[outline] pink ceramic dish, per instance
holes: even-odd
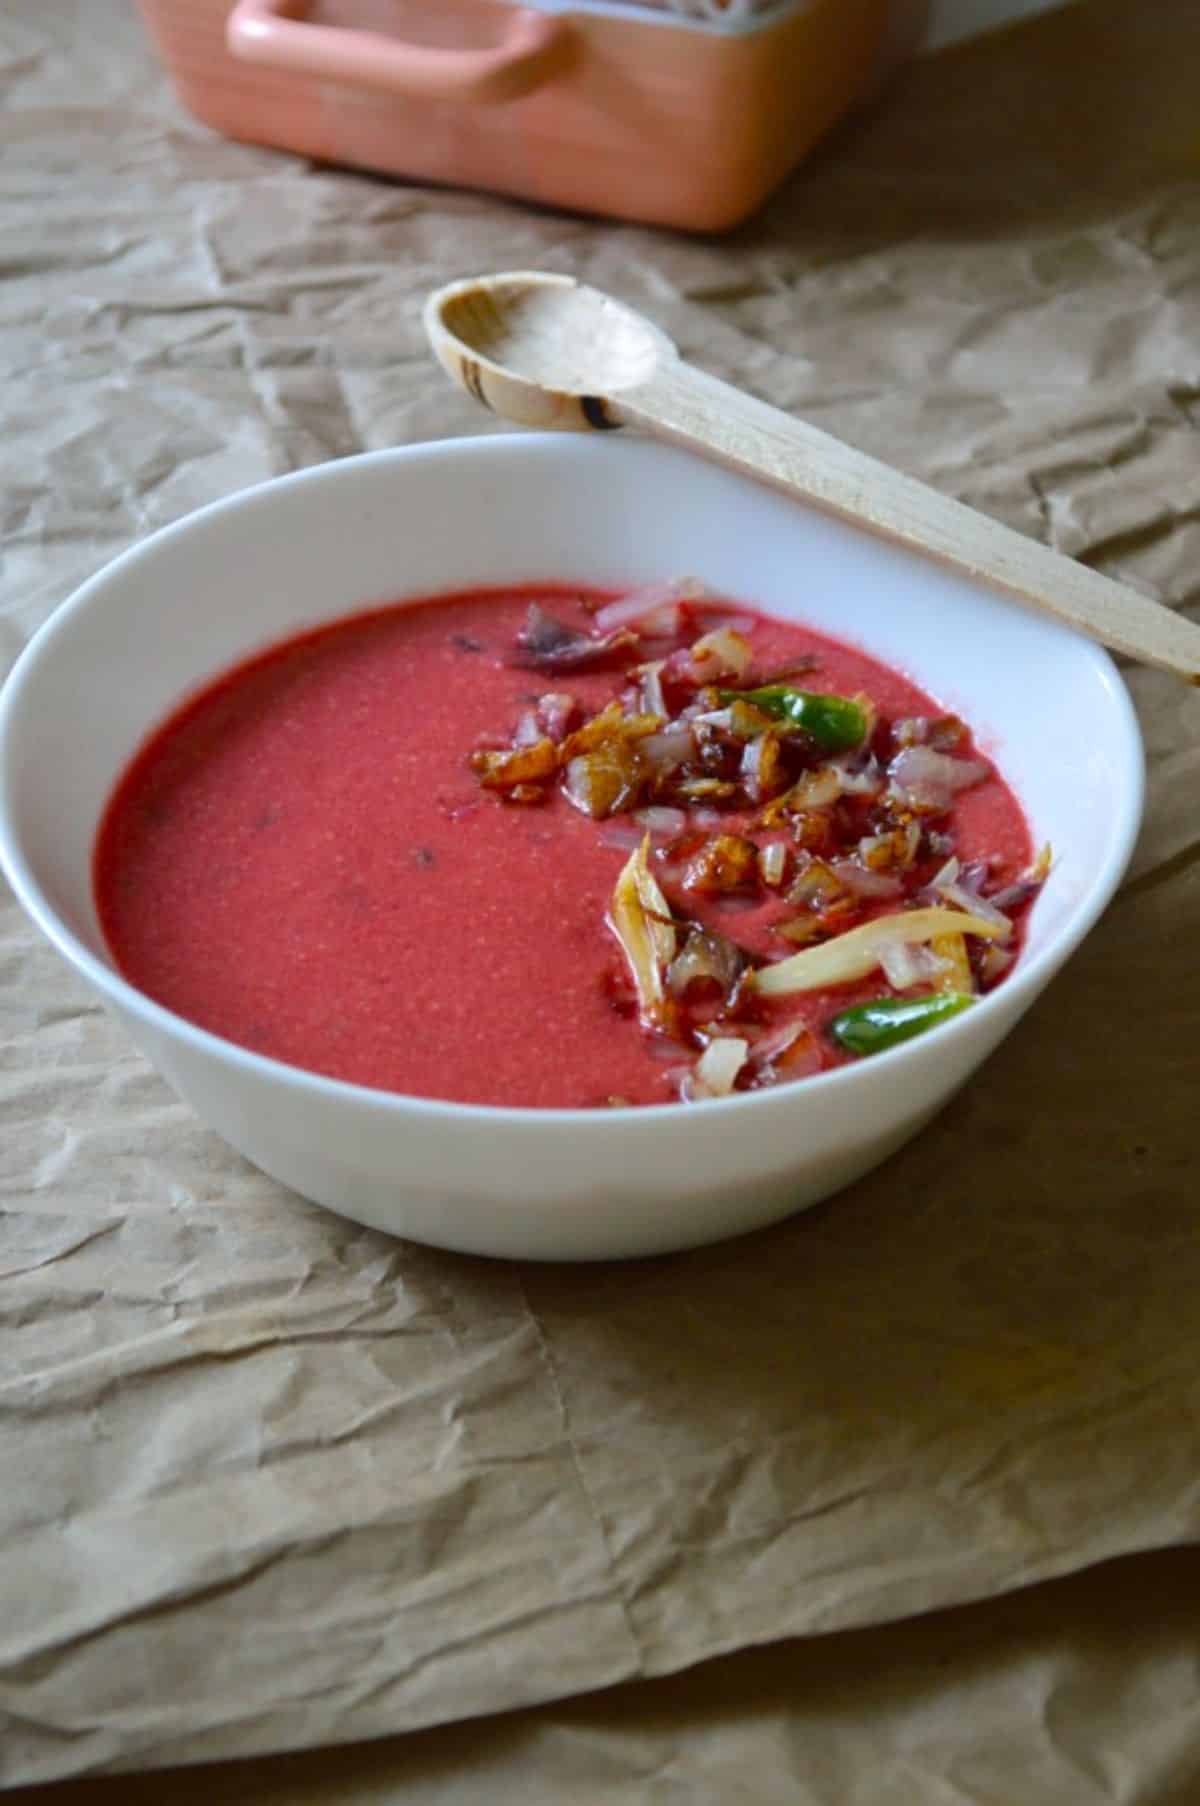
[[[605,0],[536,0],[529,6],[498,0],[139,0],[140,10],[186,107],[221,133],[327,161],[413,178],[493,190],[551,205],[690,229],[723,230],[749,215],[865,90],[896,40],[898,9],[893,0],[785,0],[749,17],[703,20]]]

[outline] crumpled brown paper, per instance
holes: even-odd
[[[1130,672],[1152,763],[1147,825],[1130,880],[1102,926],[983,1074],[918,1142],[846,1196],[759,1237],[667,1261],[567,1270],[491,1265],[390,1242],[303,1204],[255,1172],[194,1121],[7,902],[0,917],[0,1279],[0,1781],[14,1782],[367,1738],[682,1669],[723,1650],[926,1612],[1200,1533],[1200,1388],[1194,1110],[1200,696],[1155,673]],[[181,114],[118,0],[24,2],[0,17],[0,347],[6,364],[0,653],[6,660],[71,587],[138,535],[237,487],[315,460],[400,441],[493,429],[431,366],[418,323],[424,292],[456,273],[529,264],[571,270],[648,308],[697,361],[1182,608],[1196,605],[1200,381],[1200,188],[1191,86],[1200,22],[1184,0],[1091,4],[913,69],[868,117],[849,123],[759,219],[726,241],[696,241],[326,171],[216,140]]]

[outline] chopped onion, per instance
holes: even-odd
[[[749,1055],[749,1043],[740,1037],[721,1036],[711,1041],[696,1064],[694,1094],[712,1097],[729,1095]]]
[[[672,961],[666,976],[667,987],[674,995],[683,997],[693,982],[709,978],[716,983],[726,997],[732,992],[747,965],[747,958],[742,949],[726,937],[694,924],[689,930],[683,949]]]
[[[771,1085],[783,1078],[790,1079],[798,1078],[819,1070],[824,1063],[819,1042],[804,1020],[788,1023],[756,1040],[752,1049],[752,1062],[756,1081],[761,1085]]]
[[[669,906],[648,867],[649,835],[645,836],[619,875],[610,905],[610,924],[624,950],[637,991],[643,1021],[653,1025],[663,1016],[665,971],[674,957],[677,937]]]
[[[876,795],[883,789],[884,775],[873,755],[864,762],[853,768],[848,764],[834,763],[826,768],[836,777],[841,795]]]
[[[742,635],[727,627],[722,627],[701,636],[689,649],[693,674],[706,683],[721,677],[742,677],[749,668],[753,657],[751,646]]]
[[[789,807],[805,810],[829,806],[842,794],[841,775],[835,766],[828,765],[811,772],[805,773],[785,795]]]
[[[759,873],[763,884],[775,888],[782,884],[785,876],[788,851],[786,844],[782,842],[773,842],[759,849],[758,858]]]
[[[810,857],[800,870],[788,894],[788,901],[795,904],[805,906],[815,911],[823,908],[845,895],[846,887],[834,873],[830,865],[823,860]]]
[[[671,582],[647,585],[631,591],[600,608],[594,618],[597,629],[603,634],[637,623],[645,632],[670,637],[680,630],[680,602],[697,603],[707,598],[709,592],[693,578]]]
[[[752,1057],[756,1065],[769,1063],[790,1049],[798,1039],[808,1033],[807,1025],[802,1018],[787,1022],[778,1027],[763,1034],[753,1042]]]
[[[832,861],[829,868],[850,892],[861,897],[873,899],[886,899],[902,894],[903,886],[899,878],[890,873],[870,869],[854,859],[847,858]]]
[[[754,843],[740,835],[724,833],[704,841],[689,860],[683,882],[686,889],[708,893],[715,892],[724,893],[741,889],[752,883],[757,873],[757,849]]]
[[[641,768],[636,756],[628,744],[619,740],[611,740],[570,759],[565,768],[563,786],[564,795],[579,810],[596,820],[624,810],[636,794],[641,779]]]
[[[961,745],[967,737],[967,730],[964,723],[956,716],[943,716],[928,723],[928,742],[934,749],[945,752]]]
[[[606,820],[598,833],[598,838],[602,844],[620,850],[630,851],[641,845],[646,830],[638,825],[633,819],[628,817],[614,817]]]
[[[903,749],[891,762],[888,771],[894,789],[901,801],[914,808],[940,812],[946,809],[957,792],[981,783],[990,775],[989,767],[980,761],[955,758],[924,745],[914,745]]]
[[[657,774],[665,774],[678,769],[694,757],[696,750],[694,738],[689,727],[672,724],[666,728],[644,738],[640,744],[640,750],[649,767]]]
[[[1012,930],[1006,921],[1003,931],[994,923],[953,909],[927,908],[881,916],[815,947],[805,949],[753,974],[749,982],[764,995],[779,995],[853,982],[867,975],[879,965],[881,947],[905,941],[923,944],[944,933],[973,934],[989,940],[1002,937]]]
[[[919,822],[911,821],[904,826],[885,833],[867,836],[859,841],[856,851],[858,861],[873,871],[886,873],[895,869],[908,870],[914,862],[920,847],[921,831]]]
[[[666,719],[669,713],[663,694],[661,676],[664,660],[650,662],[638,668],[635,674],[638,678],[640,691],[640,706],[647,712],[656,714]]]
[[[965,938],[961,933],[952,933],[937,936],[931,944],[931,950],[942,964],[944,969],[938,981],[938,989],[961,995],[973,995],[976,987]]]
[[[512,741],[513,747],[528,747],[535,744],[545,736],[533,708],[523,710],[517,722]]]
[[[753,633],[757,624],[753,617],[742,615],[733,615],[717,619],[712,624],[712,631],[729,630],[742,636],[749,636]],[[707,601],[706,606],[712,607],[712,601]]]
[[[677,836],[685,830],[688,818],[684,810],[663,806],[648,806],[635,812],[635,819],[652,834],[659,834],[671,837]]]
[[[879,964],[889,985],[896,991],[904,991],[918,984],[927,983],[939,977],[945,969],[942,962],[923,945],[907,942],[898,942],[880,947]]]
[[[774,731],[767,731],[747,741],[743,748],[740,771],[743,785],[750,800],[759,804],[786,786],[787,780],[779,736]]]
[[[1014,955],[1008,950],[993,944],[985,948],[980,959],[980,976],[985,985],[992,985],[1008,970],[1013,961]]]
[[[578,705],[572,695],[562,692],[550,692],[539,697],[536,706],[536,716],[545,735],[557,744],[565,739]]]
[[[622,631],[605,632],[599,638],[580,632],[551,616],[536,603],[530,605],[525,624],[518,634],[515,662],[519,665],[548,670],[579,668],[606,661],[613,651],[633,643],[632,636]]]
[[[542,738],[530,745],[497,752],[479,751],[471,755],[470,765],[485,788],[506,789],[519,785],[539,782],[553,775],[558,767],[558,751],[550,740]]]
[[[677,787],[680,795],[687,798],[690,803],[698,799],[706,799],[715,800],[735,797],[738,786],[730,780],[707,777],[680,779]],[[693,822],[698,822],[699,816],[698,812],[692,816]]]

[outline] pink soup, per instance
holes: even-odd
[[[843,1012],[872,999],[973,999],[1005,977],[1039,878],[1021,808],[964,726],[901,675],[849,646],[677,586],[626,599],[549,587],[470,593],[373,611],[285,642],[242,664],[187,701],[150,737],[120,781],[100,826],[94,882],[102,926],[119,971],[143,993],[199,1026],[263,1055],[361,1086],[485,1105],[563,1107],[660,1104],[792,1080],[859,1056],[834,1030]],[[853,979],[768,996],[761,974],[897,912],[924,921],[932,908],[1004,927],[924,938]],[[642,931],[650,951],[640,971],[630,937]],[[629,891],[630,866],[642,860],[639,896]]]

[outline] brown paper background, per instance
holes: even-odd
[[[288,1197],[196,1124],[6,902],[0,921],[0,1779],[6,1782],[373,1737],[681,1669],[724,1650],[923,1612],[1194,1535],[1200,1527],[1195,1038],[1200,697],[1159,674],[1130,673],[1151,757],[1148,820],[1130,880],[1103,925],[985,1072],[916,1145],[834,1203],[750,1240],[665,1261],[565,1270],[480,1263],[389,1242]],[[525,264],[573,270],[653,311],[692,358],[1012,523],[1194,612],[1200,511],[1200,135],[1193,103],[1200,20],[1185,0],[1086,5],[913,68],[869,116],[849,123],[758,220],[725,241],[698,241],[326,171],[215,140],[180,113],[119,0],[11,4],[0,20],[0,354],[4,358],[0,652],[6,661],[71,587],[137,536],[247,482],[361,448],[491,428],[431,367],[418,326],[425,290],[459,272]]]

